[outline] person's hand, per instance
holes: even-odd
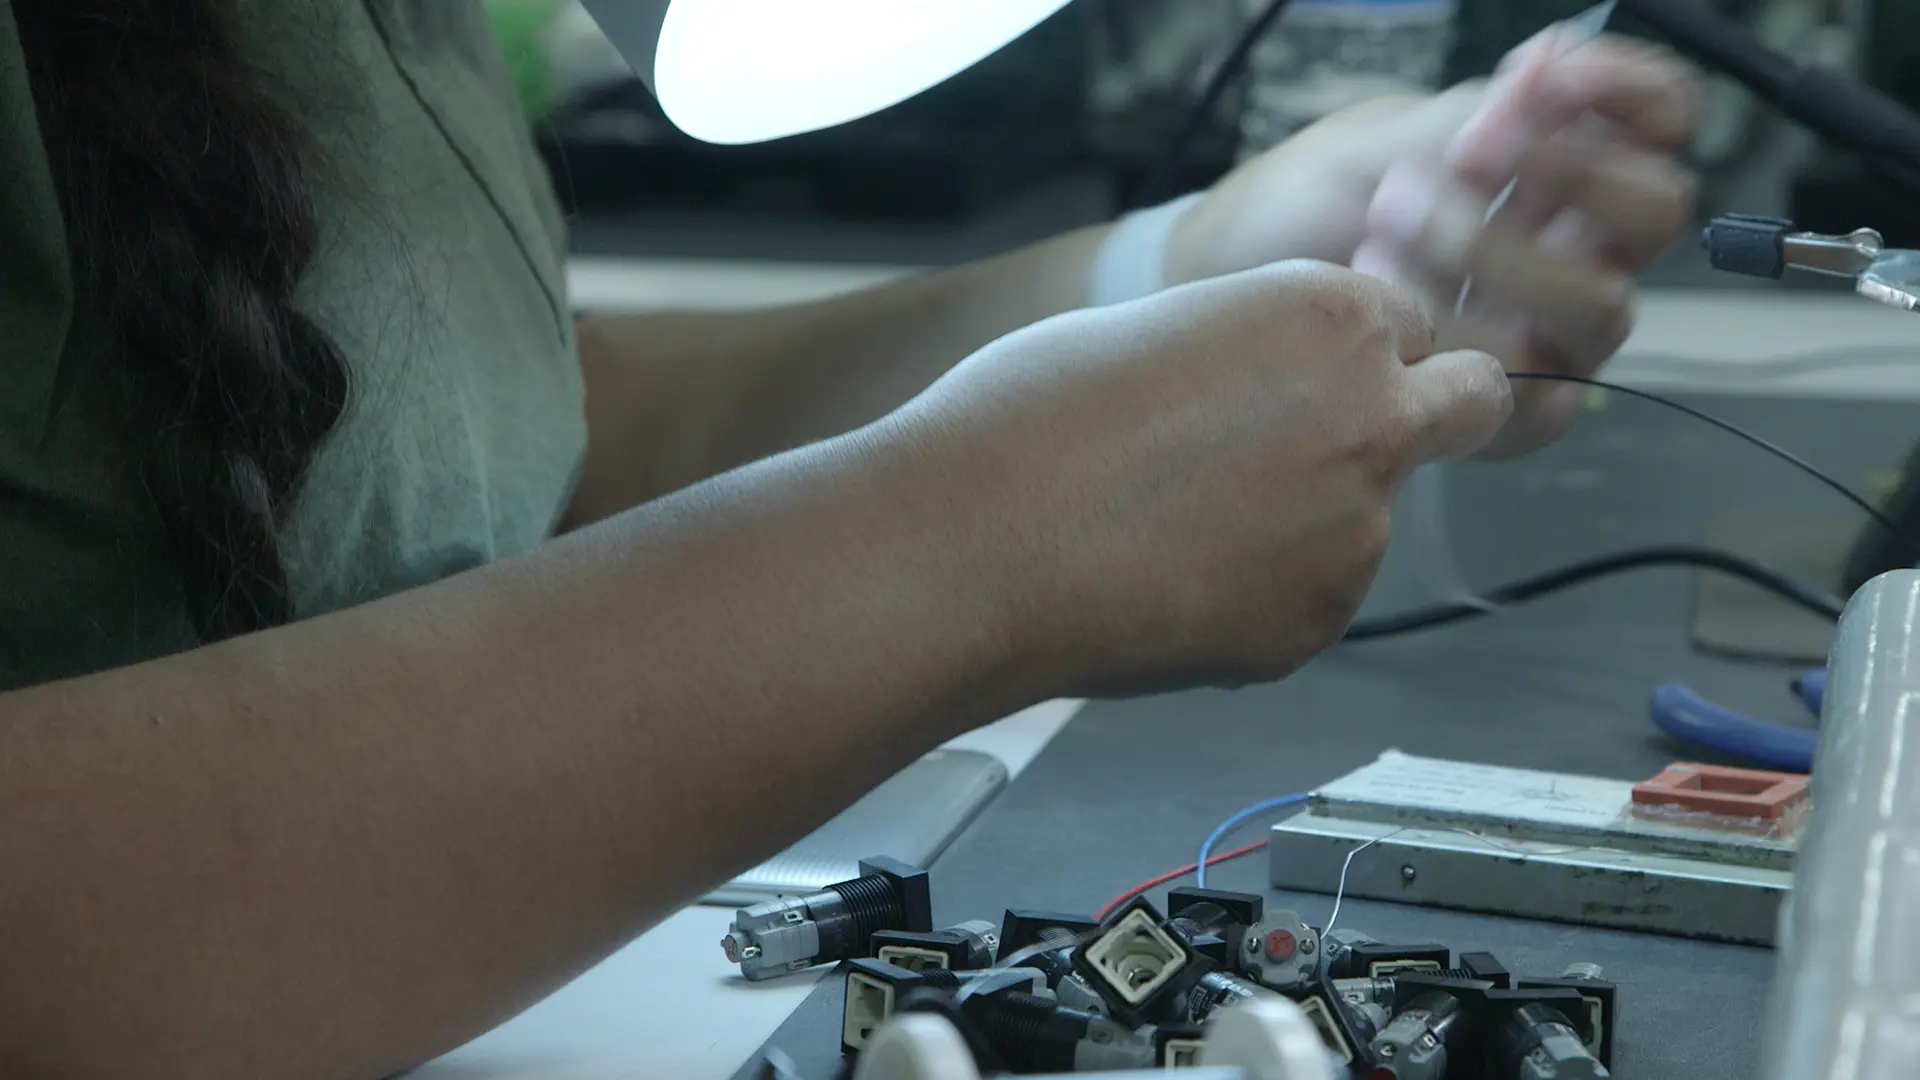
[[[1597,39],[1569,52],[1555,27],[1515,51],[1490,82],[1465,85],[1435,97],[1382,99],[1336,114],[1234,172],[1184,215],[1168,245],[1168,279],[1194,280],[1287,257],[1323,258],[1396,281],[1418,292],[1442,319],[1441,342],[1487,349],[1513,370],[1591,375],[1622,346],[1631,327],[1632,277],[1670,247],[1691,218],[1695,182],[1675,158],[1690,140],[1699,112],[1697,80],[1688,68],[1651,47],[1615,38]],[[1516,418],[1489,452],[1503,455],[1536,447],[1563,431],[1577,413],[1578,386],[1530,383],[1518,388]],[[1489,224],[1486,212],[1516,178],[1513,196]],[[1470,278],[1463,318],[1452,316]]]
[[[1511,408],[1508,381],[1495,358],[1471,351],[1433,355],[1433,325],[1418,302],[1394,285],[1328,264],[1292,261],[1168,290],[1143,301],[1063,315],[1009,336],[972,356],[886,422],[888,459],[914,461],[914,496],[957,506],[990,569],[982,579],[1014,582],[1019,632],[1051,654],[1049,670],[1069,672],[1062,693],[1099,694],[1206,683],[1234,684],[1281,677],[1339,638],[1358,609],[1384,554],[1394,494],[1413,468],[1429,461],[1474,453],[1499,431]]]

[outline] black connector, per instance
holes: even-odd
[[[1056,946],[1021,960],[1018,966],[1032,967],[1045,972],[1048,988],[1055,988],[1072,969],[1072,956],[1075,946],[1100,928],[1095,919],[1054,912],[1009,909],[1004,914],[995,961],[1003,963],[1015,954],[1043,944]]]
[[[1231,926],[1249,927],[1260,922],[1264,914],[1264,898],[1257,894],[1187,887],[1169,890],[1166,900],[1169,919],[1190,919],[1215,930]]]
[[[1580,993],[1585,1006],[1584,1022],[1574,1024],[1575,1028],[1586,1033],[1583,1037],[1589,1049],[1601,1064],[1611,1068],[1617,1011],[1617,985],[1599,977],[1597,968],[1586,965],[1576,965],[1558,978],[1522,978],[1515,984],[1522,989],[1568,989]]]
[[[1204,1022],[1217,1010],[1264,997],[1274,996],[1272,992],[1255,983],[1223,970],[1214,970],[1203,975],[1188,995],[1187,1019],[1194,1023]]]
[[[1009,988],[965,997],[960,1006],[1010,1073],[1018,1074],[1086,1072],[1146,1067],[1155,1049],[1151,1041],[1103,1017],[1067,1007],[1048,999]]]
[[[1322,962],[1322,972],[1327,979],[1340,979],[1369,977],[1363,966],[1356,966],[1352,951],[1359,946],[1378,944],[1377,940],[1361,931],[1341,929],[1321,936]]]
[[[1179,933],[1167,927],[1166,921],[1151,903],[1141,896],[1116,911],[1103,923],[1099,932],[1073,953],[1072,967],[1107,1005],[1109,1016],[1131,1027],[1162,1021],[1180,1022],[1189,992],[1212,966],[1206,958],[1192,950]]]
[[[1611,1073],[1589,1050],[1578,1033],[1570,1026],[1565,1011],[1542,1004],[1524,1004],[1507,1012],[1496,1021],[1488,1039],[1487,1075],[1514,1080],[1607,1080]]]
[[[1009,992],[971,996],[961,1006],[1013,1074],[1075,1072],[1074,1055],[1095,1017],[1090,1014],[1064,1008],[1056,1003],[1030,994]]]
[[[1180,888],[1169,891],[1166,901],[1169,927],[1184,935],[1190,947],[1208,958],[1217,968],[1238,972],[1243,970],[1241,944],[1250,928],[1259,923],[1264,912],[1264,898],[1256,894],[1194,888]]]
[[[976,921],[937,931],[925,932],[886,930],[875,933],[869,940],[869,955],[897,966],[914,970],[937,968],[957,971],[983,969],[993,965],[999,935],[992,922]]]
[[[913,991],[896,1004],[896,1013],[928,1013],[939,1016],[948,1021],[962,1038],[978,1073],[983,1076],[1000,1076],[1011,1071],[995,1050],[979,1026],[956,999],[957,995],[946,989],[921,988]]]
[[[1493,954],[1485,952],[1459,953],[1458,962],[1462,977],[1489,982],[1497,988],[1504,989],[1513,986],[1511,973]]]
[[[739,910],[722,945],[728,960],[739,965],[742,975],[749,980],[762,980],[823,964],[840,962],[868,954],[870,937],[883,930],[931,931],[931,901],[926,872],[893,859],[875,858],[859,863],[862,876],[802,897],[779,899]]]
[[[1007,909],[1003,918],[996,957],[996,961],[1004,961],[1013,953],[1040,943],[1061,940],[1073,941],[1091,934],[1099,928],[1100,922],[1090,917],[1041,910]]]
[[[1731,214],[1714,218],[1702,231],[1701,244],[1713,269],[1742,275],[1774,279],[1783,277],[1787,268],[1786,237],[1796,230],[1792,222],[1782,219],[1749,215]]]
[[[911,970],[873,958],[860,958],[847,962],[843,996],[842,1048],[844,1053],[858,1053],[874,1031],[892,1017],[902,1001],[916,991],[953,992],[963,986],[993,979],[1003,988],[1035,993],[1043,989],[1041,973],[1027,969],[996,971],[985,970],[960,972],[943,969]]]
[[[1488,995],[1507,994],[1489,981],[1409,972],[1394,976],[1393,1020],[1375,1036],[1369,1048],[1378,1074],[1398,1080],[1440,1080],[1466,1065],[1481,1060],[1489,1019],[1495,1010]]]
[[[1447,946],[1434,944],[1410,945],[1389,945],[1375,942],[1353,945],[1343,958],[1343,973],[1336,975],[1330,967],[1328,974],[1330,978],[1364,977],[1375,978],[1397,977],[1407,973],[1439,975],[1453,969],[1451,950]]]
[[[1485,1001],[1489,992],[1499,989],[1490,981],[1410,972],[1394,977],[1394,1010],[1398,1012],[1408,1007],[1414,999],[1433,992],[1441,992],[1457,997],[1479,1009],[1479,1003]]]

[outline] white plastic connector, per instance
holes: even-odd
[[[1119,997],[1130,1005],[1137,1005],[1147,1000],[1182,970],[1188,962],[1186,950],[1154,921],[1146,911],[1135,909],[1085,948],[1086,961],[1108,984]]]
[[[1299,1010],[1316,1032],[1316,1036],[1343,1066],[1349,1066],[1354,1062],[1356,1051],[1347,1038],[1342,1028],[1330,1013],[1327,1004],[1316,994],[1309,997],[1299,1005]]]
[[[1164,1067],[1169,1068],[1184,1068],[1196,1066],[1200,1060],[1203,1042],[1197,1039],[1168,1039],[1165,1044],[1165,1056]]]
[[[892,1016],[895,1004],[895,989],[887,983],[854,970],[847,975],[845,991],[846,999],[843,1014],[843,1044],[854,1049],[863,1049],[874,1032]]]

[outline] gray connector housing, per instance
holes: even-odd
[[[1107,1018],[1096,1016],[1090,1021],[1086,1035],[1075,1048],[1074,1063],[1076,1073],[1153,1069],[1155,1062],[1155,1047],[1151,1036],[1137,1033]]]
[[[780,898],[739,910],[722,946],[729,961],[738,964],[743,977],[757,982],[811,967],[866,955],[869,937],[879,930],[930,931],[930,901],[925,871],[890,859],[876,858],[860,863],[863,876],[802,897]]]

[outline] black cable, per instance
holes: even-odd
[[[1267,6],[1245,24],[1230,50],[1209,78],[1202,91],[1185,115],[1172,140],[1138,186],[1129,204],[1134,207],[1151,205],[1181,193],[1167,189],[1176,184],[1190,145],[1217,111],[1228,90],[1243,72],[1254,49],[1289,7],[1291,0],[1268,0]]]
[[[1501,607],[1519,604],[1623,572],[1662,567],[1687,567],[1719,572],[1748,582],[1823,617],[1838,620],[1844,607],[1841,601],[1738,555],[1707,548],[1688,546],[1670,546],[1638,549],[1592,559],[1503,586],[1485,595],[1483,604],[1458,603],[1441,605],[1355,623],[1342,639],[1350,643],[1427,630],[1494,613]]]
[[[1844,606],[1840,600],[1732,553],[1694,546],[1665,546],[1633,550],[1582,562],[1497,588],[1474,603],[1451,603],[1355,623],[1341,640],[1348,642],[1371,640],[1425,630],[1490,614],[1500,608],[1524,602],[1619,573],[1646,568],[1682,566],[1715,571],[1736,577],[1785,599],[1810,612],[1838,620]],[[1573,375],[1511,372],[1510,379],[1568,383],[1594,387],[1659,404],[1720,429],[1788,463],[1837,492],[1868,515],[1913,554],[1920,549],[1889,517],[1840,481],[1785,448],[1729,422],[1678,401],[1656,394],[1602,380]]]
[[[1871,502],[1834,477],[1792,452],[1760,436],[1696,408],[1661,395],[1597,379],[1557,373],[1518,372],[1509,374],[1509,379],[1560,382],[1594,387],[1658,404],[1706,423],[1738,438],[1784,461],[1840,495],[1862,511],[1905,547],[1916,562],[1920,562],[1920,545]]]
[[[1803,64],[1767,46],[1752,31],[1725,15],[1694,0],[1619,0],[1619,8],[1665,38],[1676,50],[1709,71],[1729,76],[1761,99],[1824,140],[1858,155],[1876,173],[1906,184],[1898,189],[1911,202],[1920,202],[1920,193],[1910,182],[1920,175],[1920,117],[1894,98],[1841,73]]]

